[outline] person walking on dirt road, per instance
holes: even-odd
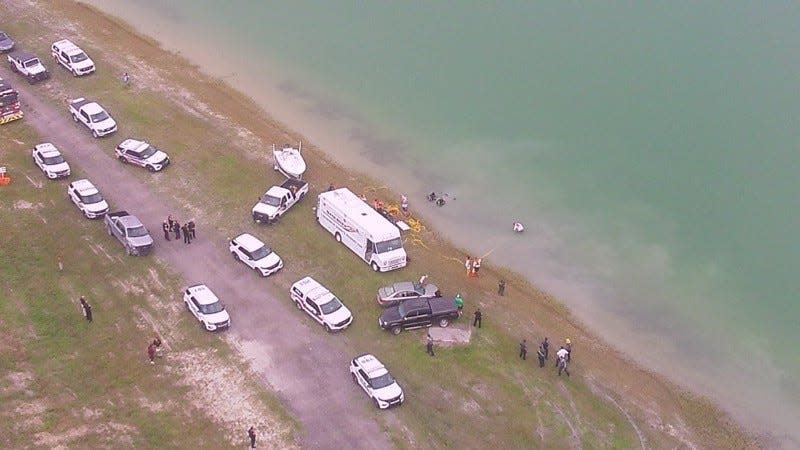
[[[479,308],[474,312],[474,316],[473,327],[478,326],[476,327],[481,328],[482,318],[482,314],[480,310],[480,308]]]
[[[251,426],[247,431],[250,442],[250,448],[254,449],[255,447],[256,449],[256,434],[255,430],[253,426]]]
[[[428,332],[426,342],[426,352],[431,356],[435,356],[433,348],[433,340],[430,334]]]
[[[527,344],[526,339],[522,339],[524,341],[520,342],[519,347],[520,351],[519,352],[519,356],[522,360],[526,360],[527,350]]]
[[[91,323],[93,320],[92,314],[92,310],[91,306],[82,295],[80,298],[80,302],[82,310],[82,312],[85,317],[87,321]]]
[[[164,233],[164,236],[165,240],[170,241],[170,237],[169,234],[171,230],[170,231],[170,227],[167,221],[164,221],[162,225],[162,229]]]

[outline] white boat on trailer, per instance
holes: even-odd
[[[303,174],[307,168],[306,164],[301,154],[302,144],[301,142],[298,148],[294,148],[287,144],[278,150],[273,143],[272,147],[274,159],[274,169],[280,172],[289,178],[301,179]]]

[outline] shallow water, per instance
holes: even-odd
[[[799,167],[800,90],[797,84],[800,71],[800,6],[791,3],[693,2],[596,4],[514,2],[468,4],[463,2],[393,3],[377,2],[220,2],[209,0],[95,0],[90,2],[122,17],[258,98],[262,91],[285,99],[284,108],[265,107],[280,119],[306,127],[298,129],[342,161],[379,175],[411,198],[413,207],[476,255],[491,252],[486,262],[506,264],[555,294],[615,345],[648,365],[717,398],[741,418],[778,434],[788,433],[800,441],[795,425],[800,414],[800,281],[795,273],[800,264],[800,246],[794,235],[800,220],[796,174]],[[456,198],[437,210],[422,199],[431,189]],[[516,219],[527,224],[523,236],[509,231]]]

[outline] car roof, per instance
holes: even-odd
[[[93,194],[99,192],[93,184],[87,179],[82,179],[71,182],[71,185],[77,192],[83,195]]]
[[[104,111],[104,110],[98,103],[94,102],[89,102],[82,106],[82,107],[86,112],[87,113],[91,115]]]
[[[388,373],[388,371],[385,367],[374,355],[370,354],[365,354],[355,358],[359,366],[372,378]]]
[[[233,239],[235,241],[243,248],[247,251],[252,251],[256,250],[265,244],[258,239],[254,236],[248,233],[243,233]]]
[[[393,283],[392,287],[393,287],[395,291],[416,291],[417,289],[415,288],[416,284],[412,282],[408,281],[403,281],[399,282]]]
[[[53,45],[58,47],[58,49],[65,52],[69,55],[73,55],[78,53],[83,52],[78,46],[67,39],[61,39],[63,40],[55,41]]]
[[[142,226],[144,226],[143,225],[139,219],[134,216],[129,215],[127,216],[123,216],[119,218],[120,223],[127,228]]]
[[[130,138],[123,141],[120,145],[128,149],[139,151],[144,147],[150,146],[147,142],[140,140]]]
[[[304,295],[315,303],[318,304],[327,302],[327,297],[335,297],[332,293],[320,283],[315,280],[311,277],[307,276],[293,284],[293,288],[301,291]],[[319,301],[325,297],[326,302],[321,302]]]
[[[39,59],[34,54],[27,51],[22,50],[18,50],[11,53],[11,56],[14,58],[19,59],[23,61],[27,61],[34,58]]]
[[[37,144],[34,148],[38,151],[44,156],[55,156],[60,154],[60,151],[51,143],[47,142],[45,143]]]
[[[220,300],[207,286],[203,284],[198,285],[190,286],[188,290],[198,303],[202,305],[206,305],[216,303]]]

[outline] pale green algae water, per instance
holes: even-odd
[[[641,362],[717,399],[741,419],[797,443],[800,418],[800,280],[796,273],[800,263],[797,173],[800,163],[800,6],[787,2],[636,2],[588,4],[584,2],[286,2],[186,0],[91,1],[190,57],[197,56],[210,72],[273,85],[290,97],[319,99],[307,113],[321,119],[352,143],[352,148],[324,148],[348,162],[359,159],[412,198],[412,207],[477,255],[492,251],[489,262],[506,264],[557,295],[606,338]],[[421,199],[431,189],[458,197],[443,209],[434,209]],[[212,54],[228,55],[236,66],[215,66]],[[509,232],[514,219],[527,223],[522,237]]]

